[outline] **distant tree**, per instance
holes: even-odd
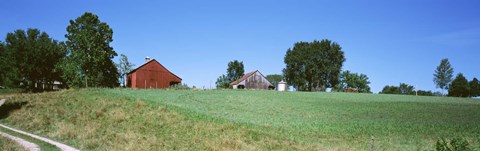
[[[470,93],[469,90],[469,84],[467,80],[463,75],[462,73],[458,73],[456,77],[451,83],[449,87],[448,95],[450,96],[463,97],[468,97]]]
[[[433,80],[437,87],[441,89],[443,95],[443,93],[445,89],[449,89],[449,85],[452,80],[453,76],[453,69],[447,58],[443,59],[442,59],[440,64],[436,69],[435,71]]]
[[[343,91],[343,89],[348,88],[355,88],[361,93],[371,93],[369,85],[370,83],[366,74],[351,73],[350,71],[346,70],[347,71],[343,71],[340,75],[339,82],[336,87],[337,91]]]
[[[470,90],[470,96],[475,97],[480,96],[480,83],[478,79],[477,78],[473,78],[472,81],[469,82]]]
[[[227,75],[227,77],[228,81],[232,82],[240,78],[244,75],[244,67],[243,62],[235,60],[228,62]]]
[[[415,87],[404,83],[400,83],[399,87],[400,93],[401,94],[415,94],[414,88]]]
[[[381,94],[401,94],[401,92],[399,88],[400,87],[394,86],[390,86],[388,85],[384,87],[380,93]]]
[[[9,65],[13,65],[9,71],[9,74],[16,74],[7,76],[14,79],[8,81],[16,81],[17,86],[20,82],[28,90],[35,91],[39,91],[53,89],[53,81],[62,81],[60,76],[61,72],[55,68],[60,61],[64,58],[66,52],[64,43],[51,39],[48,34],[37,29],[28,29],[27,31],[19,30],[7,34],[5,46],[7,50]]]
[[[120,54],[121,58],[119,60],[119,64],[118,62],[117,67],[119,72],[120,80],[120,85],[124,87],[126,86],[125,81],[126,81],[126,77],[129,72],[132,71],[134,64],[129,62],[127,56],[123,54]]]
[[[90,86],[97,87],[112,87],[118,85],[118,80],[119,74],[115,65],[112,60],[117,54],[110,45],[112,41],[113,31],[105,22],[101,22],[98,18],[98,16],[92,13],[86,12],[81,16],[74,20],[70,20],[70,24],[67,28],[67,33],[65,36],[67,39],[66,43],[68,48],[68,56],[62,64],[62,68],[64,72],[63,78],[64,78],[69,86],[74,87],[86,87]]]
[[[217,78],[216,85],[217,88],[222,88],[226,89],[229,88],[231,82],[228,80],[227,76],[223,75],[221,75],[221,76]]]
[[[13,58],[9,50],[8,52],[7,50],[4,43],[0,41],[0,86],[5,87],[13,87],[18,86],[18,82],[16,85],[14,81],[18,81],[17,76],[17,71],[15,65],[13,61]]]
[[[272,83],[276,88],[277,86],[277,84],[281,81],[283,80],[283,76],[279,74],[269,74],[271,75],[267,75],[266,78],[266,79]]]
[[[299,42],[295,43],[293,48],[287,50],[284,60],[286,66],[283,70],[284,77],[288,83],[294,86],[297,90],[304,91],[311,91],[320,90],[337,85],[342,65],[345,60],[343,51],[341,49],[340,45],[327,39],[321,41],[305,42]]]

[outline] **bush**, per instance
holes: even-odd
[[[449,141],[443,138],[441,138],[436,142],[435,149],[438,151],[467,151],[472,150],[469,146],[469,144],[467,140],[463,138],[454,138]]]

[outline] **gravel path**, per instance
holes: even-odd
[[[63,151],[79,151],[79,150],[64,144],[51,140],[47,138],[42,137],[32,134],[26,132],[11,128],[2,124],[0,124],[0,126],[5,128],[16,132],[21,134],[26,135],[33,138],[46,142],[55,146],[59,148]]]
[[[38,145],[27,141],[23,139],[7,134],[2,132],[0,132],[0,136],[2,136],[12,140],[16,142],[21,146],[30,151],[40,151],[40,149]]]

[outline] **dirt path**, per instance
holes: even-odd
[[[11,128],[2,124],[0,124],[1,127],[8,129],[21,134],[26,135],[33,138],[46,142],[55,146],[59,148],[63,151],[79,151],[79,150],[64,144],[51,140],[47,138],[42,137],[32,134],[26,132]]]
[[[12,140],[16,142],[21,146],[30,151],[40,151],[40,147],[36,144],[29,142],[25,140],[8,134],[1,132],[0,131],[0,136],[5,137]]]

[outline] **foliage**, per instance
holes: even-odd
[[[223,75],[222,75],[218,77],[216,82],[216,86],[217,88],[221,88],[226,89],[230,87],[230,83],[232,83],[228,80],[227,76]]]
[[[297,90],[304,91],[311,91],[322,90],[326,88],[335,86],[338,82],[342,65],[345,60],[343,51],[341,49],[340,45],[327,39],[319,41],[307,42],[299,42],[295,43],[293,48],[287,50],[284,60],[286,66],[283,70],[284,77],[289,84],[294,86]]]
[[[244,67],[243,62],[235,60],[228,62],[227,74],[227,78],[229,82],[232,82],[240,78],[244,75]]]
[[[440,64],[436,69],[434,74],[432,75],[434,76],[433,80],[437,87],[438,88],[442,89],[442,94],[445,89],[449,89],[449,85],[452,80],[453,76],[453,69],[447,58],[443,59],[442,59]]]
[[[454,138],[449,141],[443,138],[441,138],[436,142],[435,147],[435,149],[438,151],[467,151],[472,150],[469,145],[468,141],[466,139],[462,138]]]
[[[6,87],[13,87],[15,86],[14,81],[19,80],[17,79],[16,78],[16,73],[14,65],[11,58],[12,57],[6,49],[3,42],[0,41],[0,85],[1,86],[5,88]]]
[[[352,73],[348,70],[344,71],[340,74],[339,83],[334,87],[338,90],[336,91],[342,91],[347,88],[355,88],[361,93],[371,93],[370,90],[368,78],[367,75],[364,74]]]
[[[271,75],[267,75],[266,78],[266,79],[274,85],[274,87],[277,87],[278,83],[283,80],[283,76],[279,74],[269,74]]]
[[[70,20],[70,24],[67,28],[67,33],[65,36],[67,39],[66,43],[68,48],[68,56],[62,64],[61,67],[63,69],[64,73],[63,77],[70,87],[86,87],[90,86],[97,87],[112,87],[118,85],[118,80],[119,74],[112,60],[117,54],[109,44],[114,40],[112,39],[113,31],[105,22],[100,22],[97,15],[88,12],[74,20]]]
[[[469,91],[469,84],[467,80],[463,75],[462,73],[458,73],[456,77],[451,83],[449,87],[448,94],[448,96],[465,97],[469,97],[470,92]]]
[[[470,96],[475,97],[480,96],[480,83],[478,79],[477,78],[473,78],[472,81],[469,82],[470,90]]]
[[[400,83],[399,87],[400,93],[401,94],[410,94],[414,93],[413,94],[415,93],[414,86],[409,85],[404,83]]]
[[[434,93],[431,91],[419,90],[418,89],[416,93],[415,90],[414,86],[409,85],[404,83],[400,83],[399,86],[390,86],[388,85],[384,87],[380,93],[381,94],[397,94],[412,95],[429,96],[436,96],[436,93]]]
[[[29,29],[26,31],[19,29],[7,34],[5,47],[8,52],[5,55],[11,63],[7,63],[12,69],[7,70],[11,74],[6,76],[6,77],[10,78],[9,82],[15,82],[15,85],[22,84],[27,90],[40,91],[45,89],[49,90],[53,89],[53,85],[54,81],[62,81],[61,76],[61,71],[55,69],[56,65],[65,57],[65,46],[63,42],[58,42],[50,38],[48,34],[37,29]]]
[[[115,65],[117,65],[117,69],[119,73],[120,85],[124,87],[126,86],[126,77],[129,72],[132,71],[133,67],[135,64],[129,62],[127,56],[123,54],[120,54],[121,58],[119,59],[119,63]]]
[[[230,83],[236,80],[241,78],[244,74],[244,67],[243,62],[235,60],[228,62],[227,73],[227,75],[222,75],[217,78],[216,85],[217,88],[221,88],[225,89],[230,88]]]

